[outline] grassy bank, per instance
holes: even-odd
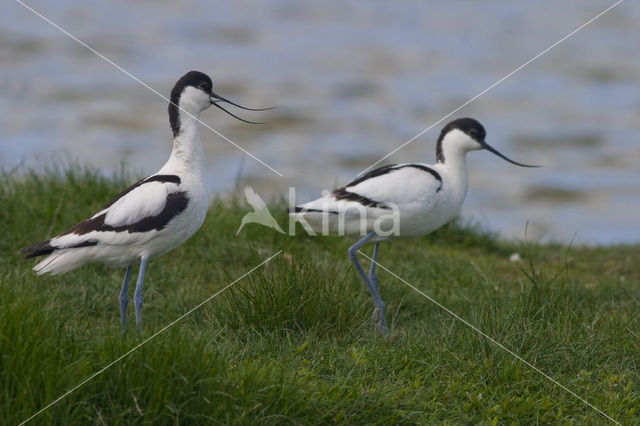
[[[236,237],[235,232],[248,208],[241,204],[214,201],[202,229],[183,246],[150,262],[145,285],[145,339],[281,249],[281,254],[39,415],[31,424],[143,423],[172,424],[235,423],[243,424],[390,423],[544,423],[573,422],[600,424],[607,421],[601,414],[513,357],[386,272],[379,270],[383,298],[387,301],[391,335],[377,336],[368,322],[372,309],[369,297],[345,255],[351,241],[330,237],[287,236],[251,223]],[[502,242],[478,230],[452,225],[425,238],[382,245],[379,262],[615,419],[627,424],[640,422],[639,359],[640,247],[570,248],[553,245]],[[121,337],[117,297],[124,272],[93,264],[59,277],[36,277],[30,269],[34,262],[23,260],[16,250],[62,230],[90,214],[133,180],[124,177],[102,178],[92,172],[79,170],[0,176],[0,423],[18,424],[143,341],[134,331]],[[508,261],[514,251],[523,257],[520,263]],[[285,214],[276,217],[284,226]]]

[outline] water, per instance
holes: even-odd
[[[208,130],[202,129],[212,193],[230,193],[238,181],[253,185],[259,194],[286,194],[289,186],[297,186],[298,201],[306,201],[352,177],[609,6],[613,1],[588,0],[521,2],[476,1],[431,2],[279,1],[191,2],[113,1],[77,2],[48,0],[28,4],[166,96],[176,79],[191,68],[212,74],[217,93],[250,107],[279,106],[275,111],[241,114],[245,118],[269,122],[258,127],[240,123],[213,109],[202,114],[205,122],[285,175],[281,178]],[[640,57],[636,52],[640,33],[640,2],[625,2],[461,110],[454,117],[473,116],[487,127],[489,143],[517,161],[544,165],[544,169],[519,169],[486,152],[469,153],[470,189],[462,214],[509,238],[522,239],[528,222],[528,239],[593,244],[639,243],[640,197],[640,89]],[[0,11],[0,167],[8,169],[20,164],[36,167],[66,156],[101,169],[108,174],[125,165],[139,174],[155,172],[166,160],[171,149],[166,102],[13,1],[6,1]],[[434,161],[434,145],[443,122],[385,161]]]

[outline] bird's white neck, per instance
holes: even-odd
[[[200,174],[204,172],[204,156],[202,144],[199,136],[198,123],[200,112],[188,114],[180,110],[180,130],[173,140],[173,149],[170,157],[167,163],[163,169],[169,168],[178,172],[193,173]]]
[[[442,171],[446,176],[446,181],[450,191],[451,196],[455,199],[455,203],[462,204],[466,195],[468,187],[468,176],[466,154],[467,151],[458,147],[445,147],[443,154],[445,159],[444,163],[440,162],[437,164],[440,171]]]
[[[445,167],[454,169],[458,170],[462,168],[466,171],[466,156],[468,149],[456,144],[443,144],[442,148],[442,157],[439,162],[443,163]]]

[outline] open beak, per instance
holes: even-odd
[[[482,144],[483,148],[511,163],[522,167],[542,167],[538,165],[530,165],[519,163],[510,159],[485,142],[483,140]]]
[[[250,111],[264,111],[274,109],[278,107],[260,108],[250,108],[242,106],[212,92],[210,94],[210,100],[211,104],[222,110],[228,114],[241,121],[252,124],[263,124],[265,123],[255,122],[243,119],[237,116],[221,106],[218,102],[224,102],[242,109]]]

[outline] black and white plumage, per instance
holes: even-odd
[[[22,250],[30,258],[43,255],[50,255],[33,268],[39,274],[49,273],[56,274],[67,272],[88,262],[97,261],[114,266],[126,266],[136,259],[160,255],[183,242],[178,239],[175,245],[166,244],[166,236],[176,237],[176,230],[185,228],[192,219],[197,219],[195,229],[199,227],[206,213],[206,204],[198,206],[191,202],[196,194],[181,187],[182,180],[177,174],[157,174],[142,180],[131,186],[105,205],[91,217],[75,225],[60,235]],[[186,214],[182,214],[192,203],[192,207]]]
[[[156,173],[130,186],[90,217],[57,236],[21,250],[28,258],[49,255],[33,267],[38,275],[46,273],[57,274],[64,273],[90,262],[99,262],[116,267],[128,267],[120,296],[122,326],[126,324],[127,291],[133,263],[140,261],[141,265],[134,298],[137,324],[141,324],[142,287],[148,259],[166,253],[189,239],[201,227],[206,215],[209,199],[206,185],[202,146],[198,132],[198,118],[201,112],[214,105],[224,110],[217,102],[225,102],[244,108],[227,100],[212,92],[212,82],[208,75],[192,70],[179,79],[172,90],[169,108],[170,123],[173,134],[173,149],[167,163]]]
[[[479,122],[471,118],[461,118],[448,123],[441,132],[436,145],[436,163],[431,165],[422,163],[408,163],[384,166],[373,170],[344,186],[315,200],[295,207],[288,212],[309,231],[316,233],[330,233],[342,235],[363,235],[361,239],[349,249],[349,255],[370,292],[374,301],[374,320],[377,324],[378,330],[384,333],[388,332],[384,313],[385,307],[380,295],[375,269],[379,242],[384,240],[423,236],[441,227],[456,217],[467,193],[468,183],[466,156],[467,151],[485,149],[516,165],[527,167],[534,167],[512,161],[486,143],[486,131]],[[367,276],[355,255],[360,247],[369,241],[375,242],[372,266]]]

